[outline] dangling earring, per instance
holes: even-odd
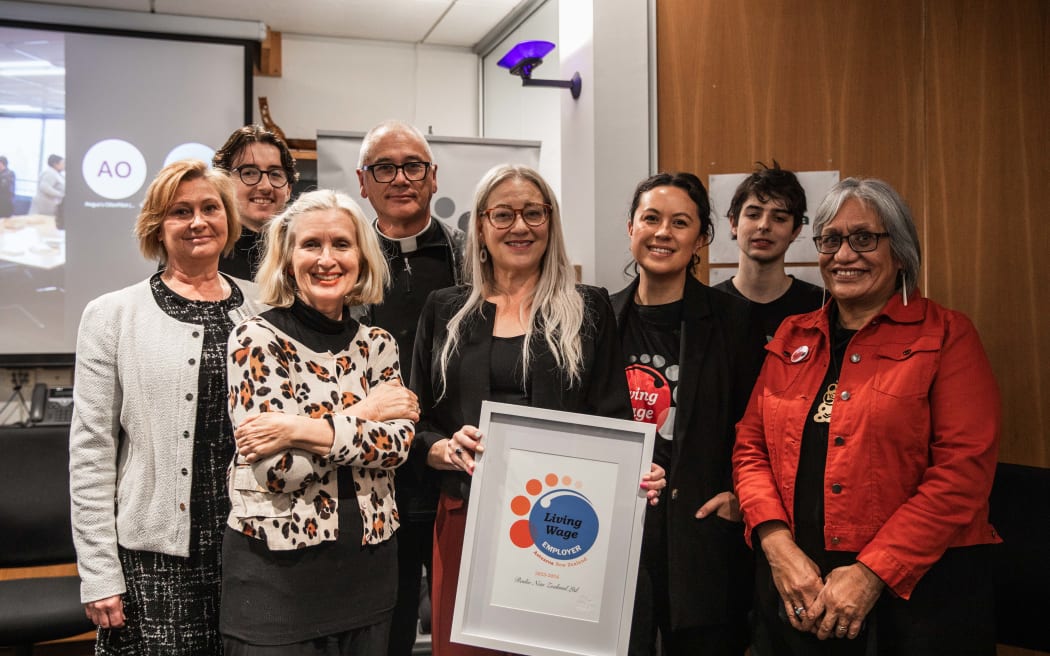
[[[482,264],[487,263],[489,255],[486,246],[482,245],[480,250],[479,259]]]
[[[901,273],[902,283],[902,293],[903,305],[906,306],[908,305],[907,287],[907,282],[905,273],[902,269]]]

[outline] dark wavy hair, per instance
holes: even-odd
[[[786,210],[793,218],[794,230],[798,230],[803,222],[807,208],[805,192],[794,173],[781,168],[778,162],[774,158],[772,169],[761,162],[756,162],[756,170],[739,184],[734,193],[727,215],[732,225],[736,225],[743,205],[752,194],[764,203],[773,200],[782,201]]]
[[[700,222],[700,232],[705,246],[711,243],[714,237],[714,226],[711,216],[711,209],[709,197],[706,188],[697,176],[688,172],[678,172],[670,173],[662,172],[653,175],[641,181],[637,186],[634,192],[627,218],[629,224],[633,221],[633,217],[639,206],[642,194],[659,187],[670,186],[682,189],[696,205],[698,217]],[[632,269],[637,275],[637,262],[632,260],[625,267],[624,272],[630,274]],[[700,260],[698,255],[694,253],[690,268],[694,271]]]
[[[221,147],[215,152],[212,162],[213,167],[229,174],[234,167],[234,163],[248,145],[255,143],[270,144],[277,148],[280,154],[281,165],[291,183],[297,182],[299,178],[295,160],[285,142],[275,134],[258,125],[248,125],[235,130]]]

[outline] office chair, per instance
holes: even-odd
[[[68,425],[31,428],[0,428],[0,480],[5,484],[0,499],[0,568],[28,567],[72,563],[75,559],[70,519],[68,436]],[[34,643],[71,637],[95,629],[86,616],[79,597],[79,576],[45,576],[0,581],[0,646],[14,647],[16,656],[26,656],[32,653]]]

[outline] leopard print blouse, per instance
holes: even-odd
[[[394,469],[406,460],[414,433],[414,424],[408,420],[377,422],[339,413],[364,398],[370,389],[386,381],[401,381],[396,342],[384,329],[360,325],[347,351],[318,353],[295,341],[261,316],[242,321],[229,338],[228,378],[230,416],[235,427],[248,416],[264,412],[282,412],[327,419],[334,429],[334,442],[327,457],[292,449],[249,464],[236,455],[228,478],[232,510],[227,524],[246,535],[265,541],[270,550],[290,550],[314,545],[338,538],[338,466],[351,466],[363,527],[363,544],[376,544],[391,538],[399,523],[394,496]]]

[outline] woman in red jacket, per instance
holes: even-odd
[[[735,487],[757,557],[755,654],[995,654],[988,545],[1000,541],[988,520],[988,498],[996,466],[1001,404],[994,376],[975,329],[968,318],[922,297],[916,288],[921,256],[916,231],[908,208],[894,190],[881,180],[848,178],[837,184],[820,205],[813,226],[822,276],[832,300],[819,311],[786,319],[767,348],[767,358],[744,417],[738,425],[733,459]]]

